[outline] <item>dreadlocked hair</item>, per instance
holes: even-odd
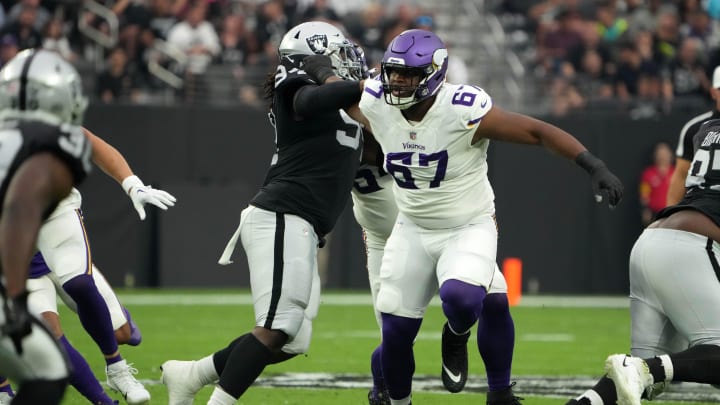
[[[275,90],[275,71],[267,73],[265,81],[263,85],[263,98],[267,100],[271,108]]]

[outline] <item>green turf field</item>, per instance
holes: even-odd
[[[580,393],[602,374],[602,364],[608,354],[627,352],[629,345],[629,314],[623,298],[617,297],[614,307],[596,308],[557,307],[555,303],[527,305],[529,298],[512,310],[516,326],[516,346],[513,377],[517,382],[516,392],[525,398],[525,405],[564,404],[566,400]],[[285,363],[268,367],[257,383],[238,403],[243,404],[365,404],[369,384],[369,357],[380,336],[366,295],[326,294],[315,324],[313,343],[307,356],[295,358]],[[233,338],[247,331],[253,323],[253,314],[246,291],[145,291],[120,291],[121,298],[142,330],[144,339],[139,347],[121,346],[122,353],[139,371],[137,378],[144,382],[152,395],[152,404],[168,404],[165,387],[159,384],[159,365],[166,359],[197,359],[223,347]],[[465,394],[450,394],[443,392],[439,376],[440,364],[440,331],[444,320],[439,306],[431,304],[415,346],[416,373],[413,398],[415,404],[484,404],[485,379],[482,361],[471,345],[470,377]],[[102,357],[73,314],[61,306],[61,319],[68,338],[84,355],[103,382],[104,376]],[[667,394],[672,400],[652,402],[663,404],[680,404],[684,399],[699,404],[720,403],[720,391],[694,387],[677,387]],[[62,404],[71,405],[89,403],[70,387]],[[212,388],[205,388],[198,394],[195,404],[205,404]],[[117,393],[110,393],[115,398],[121,399]]]

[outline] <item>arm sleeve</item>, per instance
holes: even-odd
[[[359,102],[362,93],[357,81],[336,81],[320,86],[308,85],[304,86],[297,91],[294,101],[294,108],[296,113],[304,117],[308,117],[322,113],[347,108],[354,104]]]

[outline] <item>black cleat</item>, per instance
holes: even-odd
[[[489,391],[487,394],[487,398],[486,405],[521,405],[523,404],[519,401],[525,398],[518,397],[513,394],[513,386],[517,383],[513,382],[506,388],[500,391]]]
[[[368,401],[369,405],[391,405],[389,394],[386,390],[375,391],[371,389],[368,393]]]
[[[467,343],[471,333],[469,331],[462,335],[457,335],[451,331],[447,322],[443,325],[441,350],[442,354],[442,370],[441,375],[443,384],[446,390],[452,393],[457,393],[462,391],[466,385],[468,374],[468,358]]]

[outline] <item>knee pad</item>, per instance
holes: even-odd
[[[439,294],[444,306],[450,306],[454,311],[463,312],[474,312],[481,308],[484,300],[487,294],[485,287],[470,284],[454,279],[449,279],[442,284]]]
[[[295,335],[288,343],[283,346],[282,351],[291,354],[302,354],[307,353],[310,345],[312,334],[312,321],[305,317],[299,329]]]
[[[385,286],[381,286],[378,292],[377,299],[376,308],[379,312],[388,314],[392,314],[396,312],[401,308],[402,296],[401,292],[393,287]]]

